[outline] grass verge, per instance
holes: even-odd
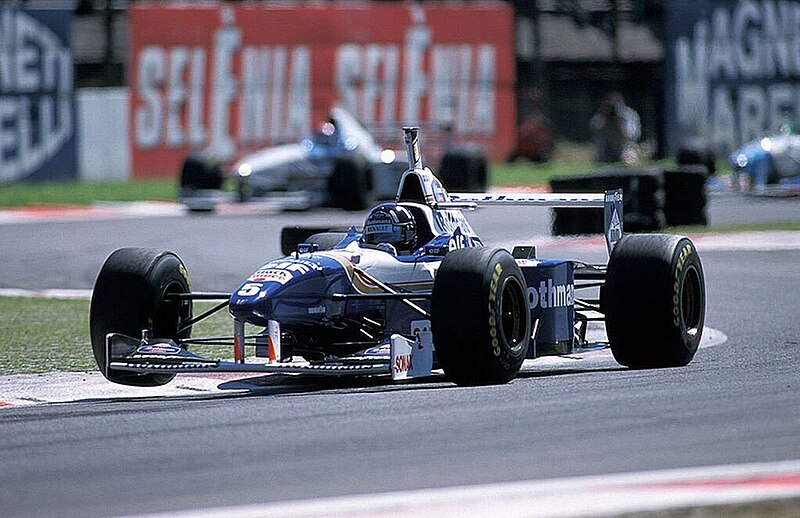
[[[134,181],[94,182],[82,182],[74,181],[59,183],[21,184],[0,185],[0,207],[18,207],[32,205],[89,205],[97,201],[116,202],[141,201],[170,201],[176,199],[176,182],[172,179],[158,179],[156,180]]]
[[[89,300],[0,297],[0,375],[40,373],[44,372],[96,370],[89,334]],[[196,325],[193,331],[194,336],[228,335],[232,332],[231,320],[227,311],[223,310]],[[231,355],[231,351],[218,347],[192,347],[195,352],[213,357],[227,357]],[[196,314],[212,307],[212,303],[199,303],[194,306]]]

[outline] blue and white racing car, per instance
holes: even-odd
[[[403,174],[395,201],[374,207],[361,229],[313,234],[290,243],[293,253],[262,265],[232,293],[193,292],[184,263],[172,252],[133,248],[119,249],[109,256],[98,275],[91,304],[90,322],[93,351],[100,370],[110,382],[151,387],[169,382],[177,373],[208,372],[304,373],[311,375],[346,376],[382,375],[396,379],[439,375],[439,368],[454,383],[469,385],[505,383],[516,377],[525,358],[568,354],[580,349],[610,347],[618,363],[635,368],[681,366],[691,362],[700,341],[706,311],[703,266],[693,243],[685,237],[660,234],[622,235],[622,193],[525,195],[449,194],[431,171],[422,166],[417,128],[404,128],[410,168]],[[600,265],[568,260],[536,259],[533,245],[514,246],[512,251],[485,246],[462,212],[479,206],[508,204],[604,208],[609,263]],[[232,335],[220,337],[191,337],[192,325],[226,307],[232,318]],[[195,344],[222,346],[226,360],[203,357],[190,351]],[[594,321],[604,321],[608,341],[589,341],[586,327]],[[218,299],[219,303],[210,310],[193,317],[193,302]]]
[[[795,194],[800,193],[800,135],[786,130],[782,133],[763,137],[748,143],[736,150],[730,155],[729,160],[735,175],[745,179],[743,187],[756,194]]]

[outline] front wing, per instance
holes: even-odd
[[[303,361],[281,362],[255,361],[250,357],[240,362],[206,358],[195,354],[179,346],[171,340],[145,338],[141,340],[117,333],[111,333],[106,336],[107,371],[123,371],[139,373],[188,373],[237,372],[301,374],[328,376],[377,375],[391,375],[394,380],[431,376],[433,368],[433,348],[430,331],[419,333],[414,341],[397,334],[392,335],[388,342],[372,349],[370,354],[359,354],[352,358],[347,357],[324,363],[312,363]]]

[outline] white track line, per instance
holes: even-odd
[[[91,221],[183,216],[189,212],[185,206],[174,202],[140,201],[138,202],[97,202],[89,206],[72,206],[44,205],[11,209],[0,209],[0,224],[39,223],[45,222],[52,223],[71,221]],[[217,206],[214,214],[221,215],[251,215],[274,214],[280,213],[283,207],[281,201],[265,201],[263,202],[235,203],[223,203]]]
[[[800,231],[760,231],[758,232],[723,233],[699,234],[690,236],[700,252],[711,251],[775,251],[800,250]],[[605,242],[601,236],[565,237],[540,236],[534,239],[541,249],[551,250],[568,249],[580,249],[584,250],[605,248]],[[0,296],[15,297],[74,298],[91,298],[91,290],[59,289],[34,290],[10,288],[0,288]]]
[[[694,234],[692,239],[701,253],[706,250],[713,251],[719,250],[724,251],[769,251],[800,250],[800,232],[796,231],[748,231],[750,232]]]
[[[549,518],[603,516],[715,505],[729,505],[771,500],[800,498],[800,460],[781,462],[678,469],[621,474],[493,484],[358,495],[331,498],[223,507],[145,516],[159,518],[168,516],[181,518],[232,517],[242,518],[259,517],[309,518],[314,517],[343,518],[412,516],[426,518],[464,518],[492,516]],[[787,502],[791,509],[800,512],[800,502]]]
[[[0,224],[76,221],[88,221],[177,216],[185,214],[186,210],[183,206],[172,202],[127,202],[113,203],[99,202],[91,206],[47,206],[25,207],[17,209],[0,209]]]
[[[183,374],[167,385],[159,387],[129,387],[108,382],[98,371],[81,372],[58,372],[35,374],[0,376],[0,409],[41,404],[96,400],[195,396],[203,394],[210,396],[225,394],[243,394],[262,391],[275,385],[263,385],[264,380],[273,376],[254,373],[221,373]],[[563,356],[548,356],[525,361],[521,370],[521,376],[533,373],[548,373],[562,371],[592,370],[618,366],[608,349]],[[706,326],[700,346],[703,349],[722,344],[727,340],[727,335],[717,330]],[[588,336],[593,340],[604,340],[604,330],[589,331],[597,336]]]
[[[35,290],[11,288],[0,288],[0,297],[40,298],[63,299],[90,299],[92,294],[92,290],[70,289],[55,289]]]

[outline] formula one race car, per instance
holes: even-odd
[[[734,170],[734,174],[744,179],[744,187],[756,193],[775,192],[783,191],[787,193],[800,191],[800,136],[787,130],[783,133],[764,137],[753,141],[736,150],[730,155],[729,160]]]
[[[288,209],[304,209],[323,205],[352,210],[367,209],[370,198],[388,199],[394,196],[398,181],[408,166],[402,159],[398,160],[394,151],[382,148],[364,126],[347,111],[339,107],[333,107],[326,122],[321,125],[316,132],[295,143],[288,143],[263,149],[239,158],[227,175],[219,167],[215,170],[201,154],[190,154],[184,163],[180,179],[179,200],[191,210],[200,211],[213,210],[217,204],[227,201],[271,200]],[[221,189],[225,177],[235,185],[235,194],[225,192]]]
[[[395,201],[374,207],[361,230],[352,227],[346,232],[323,232],[299,239],[290,255],[268,262],[247,278],[233,294],[192,292],[184,263],[172,252],[125,248],[111,254],[101,269],[94,288],[90,319],[92,346],[98,366],[108,380],[123,384],[145,386],[165,384],[180,372],[222,372],[301,373],[316,375],[385,375],[395,379],[432,376],[441,368],[450,380],[465,385],[506,383],[515,377],[525,359],[609,346],[619,364],[635,368],[681,366],[691,362],[700,342],[705,312],[704,272],[695,246],[688,238],[670,235],[622,235],[622,191],[594,194],[484,195],[449,194],[431,171],[421,165],[417,128],[404,128],[410,167],[403,175]],[[568,260],[536,259],[532,246],[515,246],[511,252],[485,246],[461,212],[481,205],[536,205],[550,207],[604,207],[605,235],[610,258],[606,266]],[[232,336],[191,338],[192,324],[226,307],[234,320]],[[230,360],[206,358],[189,351],[196,344],[228,346]],[[591,342],[586,337],[589,322],[604,321],[609,342]],[[193,301],[219,299],[217,306],[193,318]]]

